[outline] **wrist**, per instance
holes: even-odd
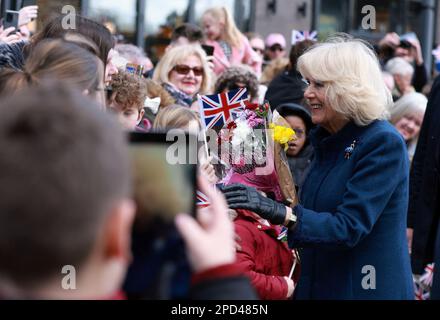
[[[289,207],[285,207],[287,208],[286,218],[284,224],[288,229],[293,229],[297,222],[297,215],[294,209],[294,208]]]
[[[285,226],[287,226],[291,220],[292,212],[292,208],[287,206],[286,207],[286,213],[285,220],[283,224]]]

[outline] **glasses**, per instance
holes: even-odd
[[[269,50],[273,52],[278,51],[284,51],[284,47],[283,49],[280,45],[274,45],[270,47]]]
[[[192,68],[186,65],[177,65],[172,69],[175,71],[179,74],[184,75],[186,75],[192,70],[195,76],[202,76],[204,71],[205,70],[201,67],[194,67]]]

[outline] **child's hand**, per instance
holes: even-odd
[[[233,224],[228,217],[228,210],[225,199],[220,192],[216,192],[204,177],[199,177],[199,188],[208,198],[211,205],[203,210],[197,212],[197,216],[198,221],[186,214],[181,214],[177,216],[175,221],[178,231],[182,236],[186,245],[188,257],[194,271],[200,272],[223,265],[235,262],[235,252],[234,229]]]
[[[215,170],[213,166],[210,162],[211,162],[211,158],[208,158],[200,167],[201,172],[211,185],[212,184],[216,184],[218,181],[218,179],[215,173]]]

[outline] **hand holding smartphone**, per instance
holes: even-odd
[[[171,142],[166,140],[166,134],[158,133],[130,133],[130,153],[132,161],[132,167],[134,186],[134,191],[135,201],[137,205],[137,220],[144,224],[158,219],[167,224],[173,224],[176,215],[180,213],[186,213],[195,216],[196,184],[196,178],[197,164],[189,164],[189,161],[184,164],[171,164],[167,156],[167,152],[172,145],[178,142]],[[186,143],[180,150],[188,155],[190,138],[186,135]]]
[[[214,54],[214,47],[209,45],[202,44],[201,46],[202,48],[205,52],[208,57],[213,56]]]
[[[14,30],[18,30],[19,15],[19,11],[7,10],[5,12],[5,19],[4,17],[3,23],[4,29],[7,29],[12,27],[16,29]]]

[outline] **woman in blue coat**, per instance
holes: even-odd
[[[359,40],[334,38],[326,42],[317,45],[300,57],[297,68],[309,84],[304,95],[311,108],[313,122],[318,125],[311,133],[311,142],[315,149],[315,157],[299,198],[299,204],[291,208],[263,196],[251,188],[240,185],[231,185],[223,189],[231,208],[242,208],[254,211],[275,224],[284,224],[289,227],[288,240],[291,247],[301,248],[302,273],[296,292],[297,299],[414,299],[410,262],[406,239],[406,218],[408,198],[408,179],[409,171],[405,143],[397,131],[386,121],[387,109],[392,102],[391,96],[382,79],[378,61],[372,49]]]

